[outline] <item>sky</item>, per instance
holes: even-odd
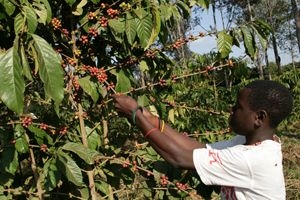
[[[211,51],[216,51],[216,39],[213,37],[204,37],[189,43],[189,47],[192,52],[201,54],[208,53]],[[211,9],[210,10],[201,12],[201,23],[202,25],[205,29],[200,26],[196,26],[187,34],[192,35],[198,35],[200,31],[201,32],[206,32],[205,30],[206,29],[210,31],[210,25],[213,25],[213,17]],[[241,48],[234,46],[233,48],[233,52],[229,55],[237,58],[242,57],[246,54],[245,53],[244,49],[241,44]],[[286,64],[291,63],[292,60],[290,55],[283,52],[283,51],[279,50],[280,55],[281,59],[281,64]],[[275,59],[273,49],[269,49],[268,52],[269,59],[271,62],[275,62]],[[217,12],[217,28],[218,30],[222,30],[221,25],[221,16],[219,12]],[[194,12],[191,17],[195,16]]]

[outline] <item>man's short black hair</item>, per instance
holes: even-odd
[[[264,110],[268,113],[270,120],[270,126],[274,128],[278,126],[278,124],[290,114],[292,110],[293,104],[293,100],[292,96],[290,92],[286,87],[279,83],[274,81],[266,80],[257,80],[252,82],[245,86],[247,88],[252,89],[249,95],[248,100],[250,107],[253,111]]]

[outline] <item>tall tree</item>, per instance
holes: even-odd
[[[299,54],[300,52],[300,14],[299,1],[293,0],[291,0],[291,3],[294,16],[295,20],[296,30],[296,34],[298,42]]]

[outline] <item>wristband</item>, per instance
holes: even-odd
[[[163,133],[165,127],[165,123],[163,119],[162,122],[162,123],[160,131]]]
[[[141,106],[137,106],[132,112],[132,120],[133,124],[136,124],[136,112],[140,109],[142,113],[143,111],[143,107]]]
[[[152,132],[156,131],[159,131],[159,129],[158,129],[154,127],[155,128],[150,129],[145,135],[146,139]]]

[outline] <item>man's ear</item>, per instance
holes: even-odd
[[[258,127],[262,126],[263,123],[265,123],[268,117],[268,113],[264,110],[259,110],[261,111],[257,111],[256,114],[255,125]]]

